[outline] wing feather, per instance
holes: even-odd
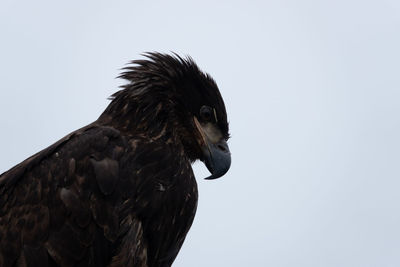
[[[92,124],[68,135],[56,143],[24,161],[0,176],[0,266],[11,266],[16,262],[22,266],[26,266],[30,262],[42,262],[44,267],[49,261],[62,266],[73,266],[80,263],[90,266],[105,266],[110,262],[115,244],[119,234],[119,217],[113,205],[117,205],[118,198],[108,196],[113,192],[118,179],[119,165],[117,160],[123,155],[124,142],[119,132],[112,128],[96,126]],[[130,187],[130,182],[125,185]]]
[[[0,176],[0,266],[29,266],[30,262],[44,266],[122,266],[167,266],[171,265],[179,250],[192,222],[197,203],[197,189],[189,161],[179,161],[175,156],[179,154],[164,143],[139,137],[125,136],[113,128],[92,124],[69,135],[6,172]]]

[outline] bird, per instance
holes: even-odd
[[[126,82],[119,90],[110,97],[110,102],[102,114],[92,123],[73,132],[0,175],[0,266],[112,266],[161,267],[171,266],[179,252],[195,216],[198,199],[198,189],[192,166],[195,161],[201,160],[210,172],[209,181],[221,177],[229,170],[231,163],[231,153],[227,142],[230,136],[226,108],[215,80],[208,74],[202,71],[190,56],[180,56],[175,53],[146,52],[141,59],[130,61],[123,69],[119,77]]]

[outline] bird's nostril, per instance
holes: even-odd
[[[224,146],[220,144],[216,146],[222,151],[225,152],[227,151],[226,147],[224,147]]]

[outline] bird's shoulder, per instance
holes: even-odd
[[[126,150],[132,150],[127,139],[117,130],[111,127],[102,126],[91,124],[64,137],[54,144],[25,160],[0,176],[0,266],[11,266],[17,261],[32,262],[40,266],[46,266],[49,260],[54,260],[57,264],[70,265],[88,259],[92,261],[88,266],[103,266],[102,262],[108,261],[110,257],[106,252],[110,250],[110,244],[116,241],[120,232],[119,225],[119,214],[114,205],[122,199],[116,196],[115,189],[125,187],[118,185],[121,162]],[[132,183],[125,183],[126,191],[132,191]],[[133,218],[131,223],[140,223]]]

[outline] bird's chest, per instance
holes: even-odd
[[[133,216],[139,218],[143,226],[143,234],[148,252],[149,266],[169,266],[168,263],[174,259],[178,252],[193,221],[196,212],[198,195],[196,181],[191,166],[190,162],[185,156],[181,147],[175,147],[160,141],[146,142],[146,149],[142,148],[141,142],[136,140],[132,144],[132,151],[124,162],[127,162],[127,171],[123,174],[127,177],[126,181],[132,182],[131,201],[127,202]],[[129,192],[126,188],[121,190]]]
[[[196,182],[192,172],[188,172],[186,176],[178,177],[176,181],[156,180],[152,198],[150,202],[153,211],[151,223],[158,229],[156,232],[174,232],[177,234],[187,228],[187,225],[192,223],[197,207],[198,194]]]
[[[167,262],[174,259],[183,243],[187,233],[191,226],[196,212],[198,195],[196,182],[192,170],[184,176],[175,178],[179,179],[172,183],[168,183],[165,181],[157,181],[152,200],[152,214],[147,219],[145,225],[145,234],[147,235],[149,244],[149,253],[152,254],[152,258]]]

